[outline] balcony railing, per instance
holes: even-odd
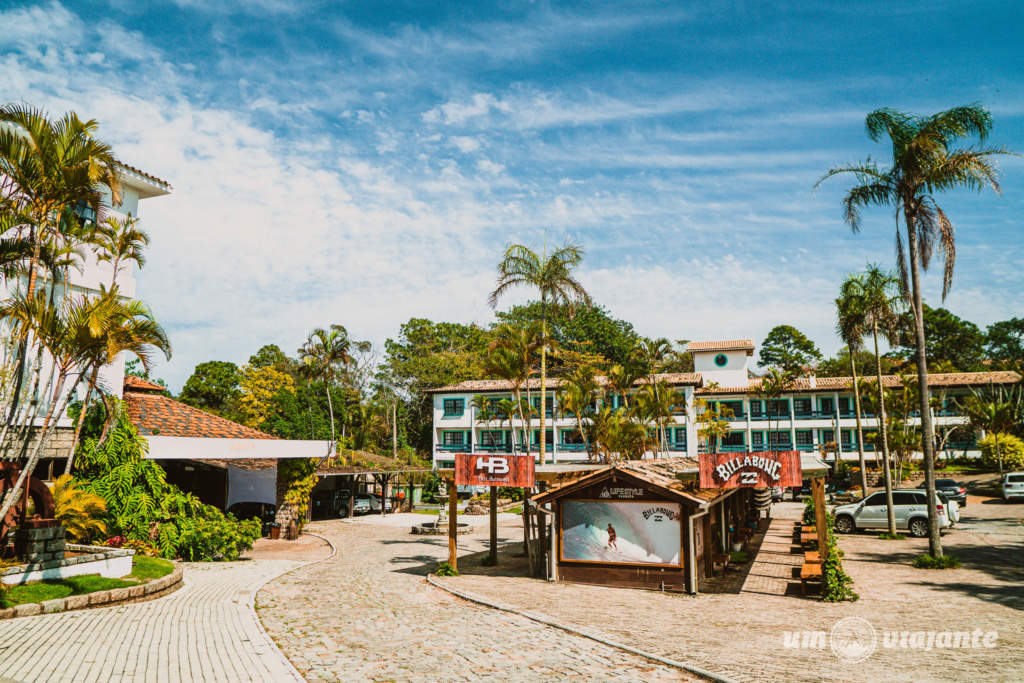
[[[727,418],[730,421],[746,421],[746,415],[742,413],[737,413]]]
[[[557,447],[557,451],[562,452],[582,452],[586,451],[586,445],[582,443],[559,443]]]
[[[798,451],[811,451],[815,450],[814,444],[797,444],[796,449]]]
[[[669,442],[667,445],[669,451],[686,451],[687,447],[685,442]]]
[[[752,413],[749,418],[753,421],[766,421],[770,419],[774,419],[763,413],[757,414]]]
[[[470,452],[470,444],[438,444],[437,450],[443,452]]]
[[[474,445],[473,450],[477,452],[512,452],[512,443],[503,443],[501,444],[478,444]]]

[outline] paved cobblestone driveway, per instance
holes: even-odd
[[[229,563],[186,564],[183,588],[168,596],[149,602],[0,621],[0,677],[21,681],[155,681],[291,681],[298,680],[290,666],[260,627],[248,605],[251,593],[269,578],[301,564],[290,560],[258,560]]]
[[[769,534],[739,594],[686,596],[573,584],[553,584],[517,576],[488,576],[489,569],[443,580],[467,592],[546,615],[562,623],[603,632],[615,640],[673,659],[688,661],[713,672],[742,680],[1024,680],[1024,543],[1024,506],[991,501],[966,507],[959,528],[942,536],[946,552],[957,555],[965,564],[960,570],[920,571],[909,565],[913,557],[927,550],[927,540],[882,541],[872,532],[839,537],[846,556],[843,563],[862,599],[855,603],[829,604],[799,596],[799,580],[788,579],[800,561],[790,553],[792,528],[802,506],[789,503],[776,507],[777,526]],[[837,621],[850,615],[868,620],[878,632],[878,649],[865,661],[855,664],[843,662],[827,649],[785,649],[783,631],[830,631]],[[996,648],[921,650],[883,647],[883,631],[973,631],[998,631]]]
[[[349,520],[315,523],[310,530],[330,538],[339,550],[336,558],[306,567],[273,581],[258,594],[257,607],[264,626],[302,674],[309,679],[350,680],[449,681],[460,680],[535,681],[591,679],[645,681],[690,679],[679,670],[519,617],[456,599],[424,582],[424,575],[437,559],[447,557],[446,538],[411,536],[408,525],[387,526],[376,520]],[[466,552],[481,552],[485,547],[482,533],[459,538]],[[503,526],[502,535],[511,540],[518,529]]]

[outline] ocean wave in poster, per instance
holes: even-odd
[[[646,564],[678,564],[680,560],[680,528],[678,514],[673,520],[658,512],[645,518],[643,513],[661,505],[649,503],[578,501],[566,501],[563,505],[562,557],[568,560]],[[608,523],[616,530],[616,548],[609,547]]]

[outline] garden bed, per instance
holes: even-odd
[[[0,619],[102,606],[120,602],[132,602],[152,599],[176,590],[181,584],[182,570],[168,560],[137,555],[133,560],[131,573],[121,578],[104,577],[97,574],[78,575],[61,579],[30,582],[9,587],[0,594]]]

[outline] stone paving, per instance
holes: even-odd
[[[796,504],[776,505],[775,518],[740,593],[690,596],[583,585],[555,584],[468,566],[462,576],[442,579],[468,593],[543,614],[559,622],[603,633],[615,640],[676,660],[682,660],[739,680],[1021,680],[1024,676],[1024,540],[1024,505],[1008,506],[993,501],[967,507],[959,528],[943,535],[946,551],[963,559],[963,569],[931,571],[913,569],[910,560],[927,549],[927,540],[883,541],[872,533],[839,537],[845,565],[861,598],[855,603],[829,604],[800,596],[799,580],[792,575],[800,556],[790,553],[793,525],[802,508]],[[975,629],[998,632],[996,648],[919,650],[908,647],[883,647],[886,631],[971,631]],[[878,648],[867,660],[854,664],[839,659],[830,651],[827,637],[838,620],[854,616],[867,620],[876,631]],[[786,649],[785,631],[824,632],[823,648]]]
[[[309,529],[331,539],[339,553],[332,559],[305,567],[269,583],[257,596],[257,610],[268,632],[297,668],[308,680],[484,681],[540,681],[585,679],[635,681],[693,680],[686,672],[515,615],[482,607],[454,597],[426,583],[424,575],[448,554],[445,537],[412,536],[408,523],[396,525],[395,520],[430,521],[422,515],[396,515],[386,522],[368,518],[314,523]],[[484,530],[459,538],[463,553],[480,553],[486,548]],[[509,545],[520,531],[511,515],[500,530]]]
[[[20,681],[158,681],[300,681],[291,666],[263,631],[249,604],[253,592],[270,578],[302,564],[298,561],[269,559],[222,563],[185,564],[184,586],[174,594],[149,602],[0,621],[0,677]]]

